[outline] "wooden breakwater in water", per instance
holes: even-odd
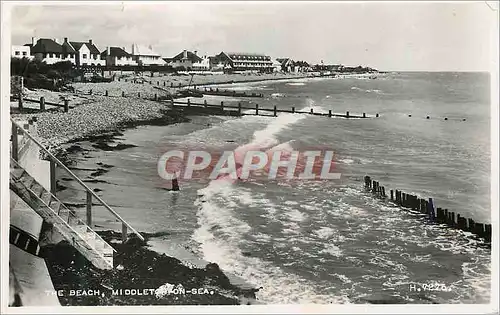
[[[385,187],[381,186],[379,182],[371,179],[370,176],[365,176],[365,190],[369,191],[376,197],[382,199],[386,199],[390,198],[389,201],[403,208],[410,209],[425,214],[428,222],[431,223],[443,224],[449,227],[472,233],[473,234],[483,239],[486,244],[491,244],[492,232],[492,225],[473,221],[473,219],[465,217],[456,212],[438,207],[436,209],[433,198],[424,199],[418,196],[406,193],[400,190],[390,190],[390,194],[388,197]]]
[[[280,113],[288,113],[307,114],[317,116],[328,117],[353,118],[355,119],[372,118],[364,113],[361,115],[353,115],[348,111],[344,114],[333,113],[331,109],[326,113],[315,112],[312,108],[308,111],[297,111],[294,106],[290,109],[278,109],[276,105],[272,108],[265,108],[259,107],[259,103],[254,106],[243,106],[240,101],[236,106],[232,105],[228,105],[221,101],[220,104],[208,104],[206,100],[202,103],[193,103],[189,98],[186,102],[170,100],[165,102],[171,105],[172,108],[184,108],[188,110],[192,113],[196,113],[197,110],[201,110],[205,113],[210,112],[212,109],[214,115],[220,115],[225,113],[234,116],[241,116],[248,115],[261,116],[276,117]],[[374,116],[379,118],[379,113]]]
[[[228,90],[226,89],[224,90],[217,88],[214,89],[210,87],[211,88],[204,87],[204,89],[200,89],[196,87],[193,88],[194,92],[200,92],[205,95],[227,96],[230,97],[256,97],[261,98],[265,95],[258,93],[254,93],[238,92],[234,90]]]

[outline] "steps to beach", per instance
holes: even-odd
[[[90,227],[76,215],[74,211],[68,208],[54,195],[48,191],[17,163],[15,160],[11,159],[10,174],[10,189],[32,208],[34,211],[61,233],[62,236],[95,266],[101,269],[113,269],[113,254],[115,251],[111,245],[106,242]]]

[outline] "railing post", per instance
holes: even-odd
[[[12,123],[12,153],[11,151],[12,158],[16,161],[18,161],[18,128],[16,124]]]
[[[43,96],[41,97],[40,98],[40,110],[43,110],[41,111],[45,110],[45,100]]]
[[[69,102],[66,98],[64,101],[64,112],[68,112],[69,110]]]
[[[52,160],[50,160],[50,191],[55,197],[56,193],[56,163]]]
[[[256,104],[255,107],[255,115],[258,115],[258,104]]]
[[[122,243],[125,243],[127,240],[127,227],[125,223],[123,221],[122,224]]]
[[[86,202],[86,213],[87,225],[92,228],[92,196],[91,192],[87,191]]]

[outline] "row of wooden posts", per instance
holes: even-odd
[[[313,107],[308,111],[296,111],[295,107],[291,107],[291,109],[278,109],[276,105],[273,106],[273,108],[260,108],[258,103],[254,107],[243,106],[240,101],[237,106],[225,105],[222,100],[219,105],[208,104],[206,100],[204,100],[204,103],[192,103],[190,99],[187,99],[187,102],[182,102],[178,101],[170,100],[172,106],[178,105],[182,105],[188,107],[194,106],[198,106],[208,108],[218,108],[223,111],[226,109],[237,109],[239,115],[244,115],[271,116],[269,115],[263,115],[259,112],[272,112],[274,117],[276,117],[278,113],[288,113],[309,114],[319,116],[332,117],[355,118],[368,118],[367,114],[363,112],[362,116],[358,115],[351,115],[349,111],[344,114],[335,114],[330,110],[326,113],[322,113],[314,112]],[[242,110],[255,110],[255,113],[242,113]],[[379,117],[378,112],[375,117]]]
[[[427,220],[432,223],[444,224],[449,227],[458,229],[472,233],[484,239],[485,243],[491,243],[492,231],[491,224],[487,224],[476,222],[472,218],[467,218],[447,209],[443,209],[438,206],[436,209],[432,198],[424,199],[412,194],[408,194],[400,190],[394,190],[390,189],[390,201],[399,206],[417,211],[427,216]],[[365,189],[372,192],[372,194],[379,198],[386,199],[387,197],[385,187],[381,186],[379,182],[371,179],[370,176],[365,176]]]
[[[63,104],[50,102],[45,101],[45,99],[43,96],[38,100],[23,98],[22,96],[18,96],[17,101],[18,99],[18,107],[21,112],[24,108],[24,102],[28,102],[39,103],[40,109],[41,110],[45,110],[46,106],[50,106],[61,107],[64,109],[64,112],[68,112],[70,108],[68,99],[65,99]]]

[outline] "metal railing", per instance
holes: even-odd
[[[94,198],[122,223],[122,240],[124,243],[127,239],[127,229],[130,229],[140,240],[144,241],[144,237],[137,231],[103,200],[77,176],[70,170],[37,140],[11,118],[12,128],[12,158],[16,161],[18,161],[18,133],[19,131],[29,138],[34,143],[50,158],[50,191],[55,197],[56,193],[56,181],[55,177],[56,171],[56,165],[62,168],[67,173],[79,184],[86,190],[86,222],[88,226],[92,228],[92,199]]]

